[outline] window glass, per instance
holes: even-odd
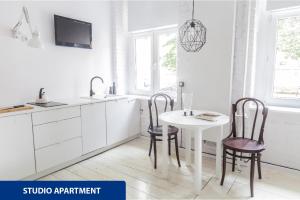
[[[158,35],[158,54],[159,72],[159,76],[160,90],[172,89],[176,89],[176,64],[177,50],[176,43],[177,45],[176,37],[176,33],[174,32],[171,32],[167,33],[162,33]]]
[[[135,57],[136,77],[136,89],[141,90],[147,90],[147,91],[151,90],[151,79],[152,59],[152,43],[151,36],[144,36],[135,39]]]
[[[279,98],[300,99],[300,16],[292,16],[294,17],[279,18],[277,22],[277,30],[276,53],[276,60],[274,73],[273,94],[273,98]]]

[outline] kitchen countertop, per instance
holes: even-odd
[[[19,115],[24,114],[28,114],[32,113],[41,112],[58,109],[66,108],[71,107],[84,105],[102,102],[113,101],[113,100],[124,99],[128,98],[131,99],[139,99],[139,97],[134,95],[120,95],[116,96],[110,96],[105,98],[96,96],[92,98],[87,97],[83,97],[71,99],[55,99],[50,101],[52,101],[68,104],[66,105],[58,106],[54,107],[50,107],[46,108],[32,105],[27,104],[25,105],[31,106],[34,108],[29,110],[20,111],[5,113],[0,114],[0,118],[5,117]]]

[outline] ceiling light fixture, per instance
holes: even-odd
[[[194,19],[194,0],[193,0],[192,19],[187,21],[180,27],[179,31],[179,35],[181,46],[188,52],[199,52],[206,42],[206,27],[202,24],[200,20]]]

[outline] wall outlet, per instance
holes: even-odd
[[[184,87],[184,82],[182,81],[179,82],[179,87]]]

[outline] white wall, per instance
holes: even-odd
[[[186,53],[178,44],[178,62],[177,69],[178,80],[185,81],[185,92],[194,92],[194,104],[195,108],[214,110],[228,114],[230,109],[231,81],[232,62],[233,52],[234,27],[235,21],[234,17],[235,13],[235,5],[234,1],[196,1],[195,6],[195,18],[200,19],[207,28],[207,42],[201,51],[197,53]],[[192,3],[188,1],[129,1],[128,6],[128,18],[129,30],[138,30],[176,24],[180,27],[185,21],[191,18],[192,7]]]
[[[232,60],[233,54],[233,46],[235,17],[235,5],[234,1],[197,1],[195,5],[195,18],[200,19],[207,29],[207,41],[199,53],[188,53],[178,44],[178,80],[183,80],[186,84],[184,90],[186,92],[194,92],[194,97],[193,102],[194,108],[213,110],[227,114],[229,113],[230,107]],[[181,11],[179,25],[184,23],[184,21],[190,18],[190,2],[184,2],[178,7]]]
[[[266,16],[266,10],[287,8],[291,6],[295,6],[298,1],[293,1],[294,4],[290,3],[292,1],[267,1],[262,0],[254,1],[248,0],[252,2],[250,4],[245,1],[238,2],[239,6],[237,24],[238,28],[236,37],[236,50],[235,48],[236,58],[235,71],[233,82],[233,99],[240,98],[243,94],[249,95],[247,91],[254,90],[254,96],[264,101],[265,91],[261,89],[266,85],[266,71],[264,70],[268,63],[266,63],[266,48],[270,45],[267,45],[266,39],[271,37],[267,30],[270,30]],[[270,107],[264,133],[264,138],[266,149],[262,155],[262,160],[271,163],[294,168],[300,169],[300,154],[298,153],[300,150],[299,141],[300,113],[297,109]],[[247,10],[251,12],[247,23],[242,23],[245,19],[247,22],[247,16],[241,16],[242,12],[246,13]],[[249,78],[246,82],[243,78],[251,76],[255,74],[254,81]],[[238,45],[248,44],[246,48],[240,48],[244,46],[237,46]],[[288,145],[290,150],[286,151],[283,150]],[[253,62],[253,68],[251,68],[249,62]],[[247,67],[247,62],[245,66],[244,60],[248,62],[248,70]],[[254,88],[250,87],[253,82]],[[248,33],[250,37],[246,37]],[[255,53],[254,57],[251,56]]]
[[[267,5],[267,10],[274,10],[287,8],[291,7],[300,6],[300,1],[298,0],[268,0]]]
[[[159,1],[155,0],[153,1],[149,0],[133,1],[128,1],[128,16],[129,22],[128,27],[129,31],[134,31],[152,28],[164,26],[169,25],[177,24],[178,20],[177,21],[178,13],[178,7],[179,1]]]
[[[212,110],[226,114],[230,114],[231,96],[232,64],[233,64],[233,52],[235,16],[235,1],[195,1],[195,18],[200,20],[207,27],[207,42],[199,52],[195,53],[188,53],[178,44],[178,59],[177,76],[179,81],[184,81],[185,83],[184,92],[193,92],[193,109]],[[185,1],[180,3],[179,8],[179,26],[184,23],[185,20],[190,19],[191,9],[191,2]],[[204,140],[215,141],[219,128],[212,128],[204,132]],[[215,153],[214,148],[209,145],[212,143],[205,143],[208,145],[204,145],[204,151],[211,151],[211,153]],[[227,136],[229,131],[228,127],[224,128],[225,132],[224,137]]]
[[[270,107],[268,117],[266,122],[264,135],[265,139],[266,150],[263,154],[262,160],[271,163],[294,168],[300,169],[300,157],[299,150],[300,152],[299,139],[300,113],[298,109]],[[258,29],[257,54],[255,85],[254,87],[256,96],[262,100],[266,100],[265,98],[267,90],[266,87],[266,78],[265,74],[270,73],[266,70],[270,67],[270,63],[267,58],[271,56],[268,54],[270,45],[268,40],[265,38],[273,38],[270,34],[271,27],[270,22],[267,17],[269,13],[264,10],[270,10],[283,9],[300,5],[300,1],[272,1],[268,0],[265,9],[259,13],[260,17],[260,23]],[[288,147],[288,151],[283,149]]]
[[[184,92],[194,92],[193,104],[195,109],[202,109],[218,111],[227,114],[230,112],[231,86],[231,80],[232,64],[235,17],[235,5],[234,1],[196,1],[195,8],[195,18],[200,19],[207,28],[207,42],[201,51],[197,53],[187,53],[178,45],[178,60],[177,71],[178,81],[181,80],[185,82]],[[191,18],[192,6],[191,1],[172,1],[164,2],[167,6],[156,9],[151,9],[161,5],[160,1],[145,2],[129,2],[129,29],[134,30],[153,28],[160,26],[165,26],[175,24],[182,25],[187,20]],[[147,102],[143,102],[142,107],[144,111],[142,123],[143,130],[145,131],[148,125],[148,113]],[[215,133],[220,130],[216,128],[206,131],[206,135],[205,139],[214,139]],[[173,20],[165,20],[173,17]],[[204,149],[207,149],[205,144]]]
[[[49,98],[63,98],[76,97],[89,94],[89,81],[92,76],[97,75],[103,76],[106,83],[110,83],[111,75],[110,69],[111,67],[111,8],[110,2],[60,2],[54,1],[52,2],[0,2],[0,89],[1,93],[0,98],[0,106],[7,105],[19,104],[34,100],[40,87],[45,87]],[[54,31],[53,14],[61,15],[93,23],[93,50],[55,46]],[[11,29],[17,22],[21,13],[21,9],[23,5],[27,6],[33,25],[39,28],[45,47],[43,50],[28,47],[26,44],[12,38],[10,32]]]
[[[113,64],[112,73],[113,81],[115,81],[117,86],[117,94],[123,94],[128,92],[129,85],[129,81],[128,52],[128,5],[127,1],[112,1],[112,37],[113,35],[112,43],[112,47],[113,51],[112,56]]]
[[[300,110],[273,108],[271,107],[269,111],[268,117],[266,123],[264,136],[266,148],[266,150],[263,154],[262,160],[272,163],[293,168],[300,170],[300,144],[299,146],[300,136],[299,132],[300,128]]]

